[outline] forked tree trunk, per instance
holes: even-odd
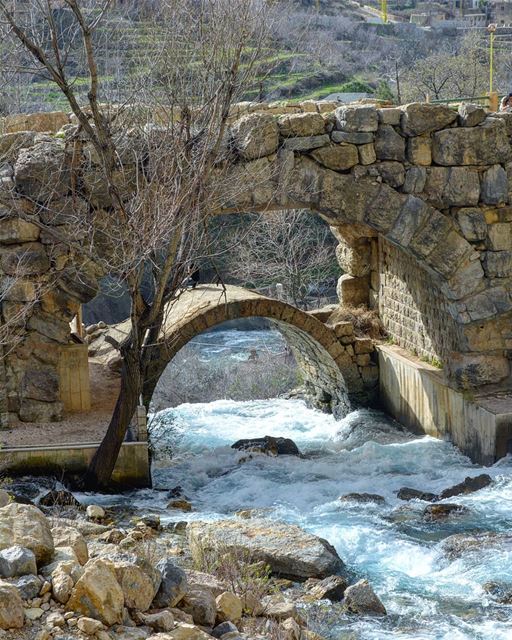
[[[139,354],[134,349],[130,349],[124,354],[121,376],[121,383],[118,397],[108,429],[87,470],[84,480],[85,487],[92,489],[99,488],[105,488],[109,486],[111,478],[125,435],[136,409],[141,389]]]

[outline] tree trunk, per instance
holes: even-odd
[[[88,468],[83,482],[87,488],[105,488],[109,485],[114,468],[128,427],[137,407],[139,395],[141,390],[139,360],[138,353],[132,347],[124,355],[121,376],[121,385],[119,394],[113,414],[107,431]]]

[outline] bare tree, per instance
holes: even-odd
[[[0,0],[1,34],[15,52],[17,71],[35,72],[54,84],[66,99],[78,125],[66,132],[66,142],[85,173],[72,186],[77,197],[88,202],[85,212],[64,238],[60,227],[48,225],[48,231],[73,250],[78,265],[75,278],[92,279],[105,272],[123,281],[131,299],[130,333],[119,346],[123,361],[119,396],[105,437],[89,468],[85,482],[89,487],[108,484],[126,431],[142,393],[155,346],[165,320],[166,309],[179,294],[188,265],[206,252],[205,219],[216,204],[208,184],[221,182],[230,108],[251,80],[264,44],[271,14],[264,0],[166,0],[153,20],[159,31],[158,47],[139,53],[138,68],[126,81],[125,103],[106,107],[102,83],[103,39],[97,35],[113,9],[111,0],[99,3],[86,0],[35,0],[26,14],[12,13],[8,2]],[[87,103],[81,104],[77,80],[81,68],[87,71]],[[51,197],[38,196],[36,205],[45,207],[49,219],[54,211]],[[63,4],[67,12],[65,21],[56,21],[55,9]],[[144,295],[142,282],[149,277],[152,295]]]
[[[307,309],[308,301],[319,288],[332,281],[334,284],[336,275],[335,242],[328,226],[323,224],[316,216],[300,209],[260,214],[248,223],[250,226],[246,234],[241,234],[240,229],[231,227],[217,229],[217,235],[223,235],[229,246],[229,260],[224,265],[225,277],[252,288],[264,289],[282,282],[287,297],[296,306]],[[231,236],[239,239],[236,243]]]

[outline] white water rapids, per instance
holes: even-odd
[[[387,618],[365,618],[344,615],[334,604],[318,630],[340,640],[383,640],[389,638],[417,640],[512,640],[512,605],[498,605],[481,587],[488,581],[512,583],[512,544],[472,550],[453,560],[442,549],[442,540],[453,533],[510,532],[512,521],[512,460],[510,456],[488,469],[473,464],[449,443],[426,437],[412,436],[385,415],[369,410],[355,411],[341,421],[307,408],[301,400],[273,400],[242,402],[223,400],[206,404],[186,404],[161,412],[154,433],[167,429],[176,442],[175,458],[154,470],[155,489],[135,492],[128,497],[131,505],[160,514],[162,521],[225,518],[240,509],[265,508],[265,516],[294,523],[332,542],[354,578],[367,577],[388,610]],[[492,476],[493,484],[473,494],[447,500],[467,507],[470,513],[434,523],[425,523],[420,516],[427,503],[399,501],[395,492],[405,486],[435,493],[482,471]],[[240,464],[243,454],[229,448],[236,439],[266,435],[291,437],[306,457],[281,456],[276,458],[258,455]],[[179,484],[195,509],[191,514],[166,510],[167,491]],[[378,493],[386,499],[383,504],[340,502],[338,496],[352,492]],[[104,496],[105,501],[127,500],[127,496]],[[99,496],[88,496],[88,501],[98,501]]]

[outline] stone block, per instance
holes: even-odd
[[[389,239],[405,247],[409,245],[414,235],[434,210],[427,205],[423,200],[413,196],[409,196],[404,201],[393,227],[388,234]]]
[[[0,162],[6,162],[13,163],[15,160],[20,149],[33,146],[36,132],[24,131],[8,133],[0,135]]]
[[[56,133],[64,126],[69,123],[69,116],[64,112],[57,111],[53,112],[43,112],[31,114],[19,114],[7,116],[4,118],[0,119],[0,131],[7,133],[22,132],[49,132]]]
[[[493,251],[506,251],[512,249],[512,223],[497,223],[488,226],[488,247]]]
[[[343,242],[336,247],[336,256],[338,263],[344,272],[354,276],[360,277],[368,275],[370,268],[370,244],[363,239],[361,242],[355,245],[349,245]]]
[[[369,144],[365,144],[358,147],[359,155],[359,159],[361,164],[366,166],[372,164],[376,161],[376,156],[375,147],[373,143]]]
[[[57,373],[53,367],[42,367],[38,369],[30,369],[25,372],[22,379],[20,391],[22,397],[28,399],[44,402],[56,402],[59,398],[59,382]]]
[[[363,353],[365,354],[360,354],[355,356],[355,361],[359,368],[360,367],[364,367],[368,366],[371,362],[371,358],[369,354],[367,353]]]
[[[435,133],[433,137],[432,157],[435,163],[446,166],[463,165],[489,165],[508,162],[511,158],[512,152],[504,123],[498,120],[487,120],[482,126],[470,128],[455,128]]]
[[[462,127],[473,127],[478,125],[485,120],[487,113],[485,109],[479,105],[464,103],[459,106],[458,110],[459,118],[459,122]]]
[[[407,158],[413,165],[428,166],[432,164],[432,141],[429,135],[423,135],[421,136],[411,137],[407,139]]]
[[[382,184],[376,197],[367,204],[364,220],[370,227],[382,233],[386,233],[394,226],[395,222],[399,215],[402,208],[405,196],[398,193],[389,186]]]
[[[63,406],[61,402],[44,402],[28,399],[22,399],[20,404],[19,419],[23,422],[35,422],[48,423],[61,421],[63,416]]]
[[[427,167],[427,177],[424,192],[426,200],[435,207],[443,209],[453,206],[463,207],[474,206],[478,204],[480,196],[480,181],[478,172],[472,168],[466,167]]]
[[[467,260],[464,264],[460,265],[455,274],[450,277],[443,289],[449,299],[460,299],[472,293],[480,287],[481,287],[484,273],[480,260]]]
[[[512,277],[512,250],[506,251],[490,251],[484,252],[483,263],[485,273],[488,278],[497,278]]]
[[[67,344],[70,334],[70,328],[68,322],[67,322],[38,310],[30,317],[28,324],[28,328],[38,332],[42,335],[61,344]]]
[[[456,218],[463,235],[469,241],[480,241],[485,239],[487,231],[487,226],[484,214],[480,208],[460,208],[456,214]]]
[[[334,130],[331,134],[331,138],[333,142],[340,143],[344,142],[359,145],[373,143],[374,139],[374,134],[371,132],[350,132]]]
[[[431,210],[425,225],[419,228],[417,232],[412,236],[409,246],[419,257],[427,257],[434,249],[437,246],[444,241],[453,228],[453,224],[449,218],[437,211]]]
[[[508,190],[508,182],[506,170],[500,165],[495,165],[484,172],[482,179],[481,190],[481,201],[486,204],[502,204],[507,203],[509,199]]]
[[[397,133],[391,125],[380,125],[375,137],[375,147],[377,159],[382,160],[395,160],[401,162],[405,161],[405,139]]]
[[[455,272],[464,259],[468,257],[472,252],[471,245],[461,236],[456,231],[452,230],[443,238],[441,242],[434,246],[432,251],[429,254],[426,259],[427,264],[438,273],[446,277],[451,277]]]
[[[337,294],[341,305],[352,307],[364,305],[368,303],[369,287],[369,277],[363,277],[359,278],[344,274],[339,278],[337,286]]]
[[[239,155],[246,160],[251,160],[272,154],[277,150],[279,143],[279,132],[278,125],[274,117],[268,114],[262,113],[254,113],[243,117],[238,120],[232,125],[230,130],[233,146]]]
[[[285,115],[278,119],[279,132],[284,138],[297,137],[309,137],[321,135],[325,133],[325,122],[323,118],[320,114],[316,113],[293,114]]]
[[[332,326],[332,328],[338,338],[345,337],[353,335],[353,323],[349,321],[344,321],[342,322],[338,322]]]
[[[412,167],[406,171],[404,184],[403,185],[403,193],[420,193],[423,191],[426,181],[426,169],[423,167]]]
[[[0,244],[12,244],[30,242],[36,241],[39,237],[40,232],[39,227],[32,223],[24,220],[18,217],[12,217],[10,218],[0,219]]]
[[[53,200],[48,203],[38,211],[41,221],[46,225],[52,226],[61,225],[70,225],[76,229],[82,227],[87,220],[88,209],[89,207],[87,201],[77,196],[78,197],[65,197],[57,200]]]
[[[377,110],[379,123],[396,126],[400,125],[400,121],[402,113],[401,109],[397,107],[390,108],[382,108]]]
[[[356,355],[373,353],[374,349],[374,345],[373,341],[369,338],[356,338],[354,345],[354,350]]]
[[[397,188],[403,185],[405,180],[405,172],[404,167],[401,163],[394,161],[381,161],[373,167],[381,177],[384,182],[394,188]]]
[[[357,106],[346,106],[338,107],[335,111],[335,115],[337,124],[336,129],[348,132],[373,132],[378,130],[378,117],[376,108],[372,105],[359,105]]]
[[[401,123],[401,128],[404,134],[408,136],[415,136],[440,130],[451,125],[457,118],[457,112],[445,106],[422,103],[412,103],[402,107]]]
[[[19,245],[13,246],[8,249],[4,249],[0,251],[0,263],[3,270],[7,275],[21,277],[25,276],[39,275],[47,272],[50,267],[50,263],[47,254],[43,245],[35,242],[29,242]]]
[[[18,302],[30,302],[36,300],[37,294],[35,283],[32,281],[27,279],[9,278],[5,278],[2,284],[3,289],[2,292],[1,297],[3,301]]]
[[[343,143],[344,144],[326,146],[313,151],[312,155],[314,159],[327,168],[334,170],[347,170],[356,165],[359,160],[358,150],[355,145]]]
[[[283,145],[283,149],[294,151],[306,151],[319,148],[329,144],[330,139],[328,134],[321,135],[289,138],[284,140]]]
[[[32,147],[20,150],[14,168],[14,178],[17,191],[32,200],[44,203],[53,198],[66,195],[71,187],[70,158],[65,151],[64,142],[56,139],[45,139]]]

